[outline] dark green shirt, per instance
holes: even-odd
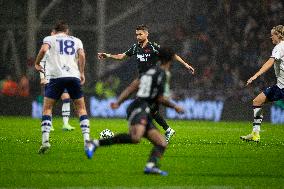
[[[137,65],[139,73],[140,74],[144,73],[156,65],[159,59],[158,56],[160,48],[160,45],[156,44],[158,43],[148,42],[144,48],[141,47],[140,44],[137,43],[135,44],[124,53],[128,56],[136,55],[137,63]]]

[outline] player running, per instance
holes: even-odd
[[[253,101],[253,107],[254,117],[252,133],[245,136],[239,137],[243,140],[248,141],[260,142],[260,128],[262,121],[263,117],[262,108],[263,105],[269,102],[277,101],[284,98],[284,25],[279,25],[272,28],[271,33],[271,39],[273,44],[276,45],[273,50],[271,56],[265,63],[258,72],[257,72],[247,81],[247,85],[251,84],[254,80],[267,71],[274,65],[275,73],[277,80],[277,84],[267,88],[256,97]]]
[[[49,57],[50,61],[47,62],[46,73],[50,79],[45,88],[45,94],[43,106],[43,112],[41,125],[42,131],[42,144],[39,150],[39,153],[45,153],[50,148],[49,137],[50,131],[52,124],[51,118],[52,116],[52,109],[55,103],[60,97],[65,89],[67,90],[70,96],[74,101],[75,108],[80,119],[80,126],[83,134],[84,142],[90,140],[89,135],[90,130],[89,127],[89,122],[85,105],[83,94],[81,87],[85,82],[84,67],[85,69],[85,55],[82,42],[80,39],[68,35],[69,31],[69,28],[67,24],[63,22],[58,22],[55,27],[55,35],[45,37],[42,45],[35,62],[35,68],[39,71],[43,71],[43,68],[40,63],[45,54],[49,52]]]
[[[98,58],[101,59],[110,58],[116,60],[122,60],[126,58],[131,56],[136,55],[137,64],[139,75],[140,76],[156,65],[159,59],[158,54],[159,56],[160,47],[159,45],[148,40],[149,30],[146,25],[140,25],[136,27],[136,35],[137,43],[136,43],[124,53],[120,54],[98,53]],[[165,134],[167,142],[169,141],[171,137],[176,133],[172,128],[170,128],[166,121],[159,112],[159,108],[157,106],[156,109],[152,110],[153,114],[152,115],[156,122],[163,127],[166,132]],[[133,93],[138,89],[139,80],[135,79],[121,94],[116,102],[112,103],[111,106],[113,109],[118,108],[121,103]],[[182,64],[194,74],[194,68],[188,64],[180,57],[176,54],[174,54],[174,60],[175,60]]]
[[[179,113],[183,113],[183,109],[167,100],[163,95],[166,81],[166,75],[165,71],[169,69],[172,58],[175,53],[169,54],[170,51],[165,50],[161,49],[161,51],[165,51],[166,56],[161,63],[161,66],[154,66],[144,73],[142,73],[140,79],[138,80],[139,84],[139,89],[136,95],[136,99],[128,106],[127,111],[127,118],[130,126],[129,129],[129,133],[118,134],[111,138],[106,139],[94,140],[87,143],[86,154],[88,158],[92,158],[94,152],[98,147],[103,146],[107,146],[115,144],[134,144],[139,143],[143,136],[147,138],[154,146],[149,158],[146,164],[144,171],[145,174],[150,174],[167,175],[168,173],[159,169],[158,164],[159,159],[162,157],[167,145],[165,138],[160,134],[158,130],[155,126],[152,121],[152,117],[150,113],[150,108],[154,103],[162,104],[168,107],[173,108]]]

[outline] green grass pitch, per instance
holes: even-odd
[[[191,121],[169,121],[170,125],[176,130],[176,134],[172,139],[161,163],[161,168],[169,172],[168,177],[143,175],[143,169],[152,146],[146,139],[136,145],[117,145],[98,149],[91,161],[84,156],[83,141],[77,118],[70,121],[71,125],[76,126],[76,130],[71,132],[62,132],[61,127],[61,118],[54,118],[53,122],[55,131],[51,133],[51,149],[46,155],[37,154],[41,141],[41,135],[40,120],[28,118],[0,117],[0,188],[103,188],[236,188],[284,188],[284,125],[273,125],[263,122],[260,143],[243,142],[239,139],[240,135],[248,134],[251,130],[251,122],[221,122]],[[127,121],[120,119],[91,119],[91,137],[98,137],[101,130],[108,128],[115,133],[127,131]]]

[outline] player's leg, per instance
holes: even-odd
[[[163,127],[163,128],[166,132],[165,133],[166,140],[168,143],[170,139],[175,133],[175,131],[169,126],[164,118],[159,111],[159,107],[158,105],[154,105],[156,106],[152,108],[154,109],[151,109],[151,114],[153,118],[159,125]]]
[[[51,130],[52,124],[52,109],[54,105],[55,101],[56,100],[46,97],[44,97],[43,108],[43,112],[41,125],[42,137],[42,144],[39,150],[39,153],[45,153],[50,147],[49,139],[49,135]]]
[[[267,101],[268,103],[268,99],[265,93],[263,92],[262,91],[253,101],[253,114],[254,118],[253,125],[252,133],[249,134],[245,136],[241,136],[240,139],[244,140],[249,141],[259,142],[260,140],[260,136],[259,131],[260,133],[260,127],[262,122],[263,116],[262,107]]]
[[[147,174],[154,174],[167,175],[167,172],[163,171],[159,169],[159,161],[162,157],[167,146],[167,143],[165,139],[159,132],[156,128],[152,128],[148,130],[147,131],[147,137],[154,145],[154,146],[150,154],[148,161],[144,170],[144,173]]]
[[[81,130],[83,135],[84,143],[85,145],[85,142],[90,140],[90,126],[88,117],[86,109],[84,97],[82,97],[78,99],[74,99],[74,102],[75,108],[79,117]]]
[[[43,108],[42,120],[41,124],[42,136],[42,144],[40,148],[39,153],[44,153],[50,148],[49,137],[50,132],[52,125],[52,110],[55,103],[60,97],[63,91],[63,88],[61,84],[61,80],[59,79],[51,79],[49,83],[47,85],[46,83],[45,90]]]
[[[130,127],[129,128],[129,134],[125,133],[114,135],[114,137],[109,138],[105,139],[95,140],[88,142],[85,151],[86,154],[89,159],[92,158],[93,154],[97,147],[102,146],[107,146],[115,144],[135,144],[139,143],[144,134],[145,134],[148,117],[147,113],[143,111],[134,111],[138,109],[134,109],[133,111],[129,111],[129,114],[128,119]]]
[[[116,144],[135,144],[139,143],[145,132],[145,126],[141,124],[136,124],[138,125],[131,125],[130,128],[129,133],[125,133],[115,134],[113,137],[104,139],[95,140],[87,142],[85,149],[85,152],[88,158],[90,159],[92,158],[95,151],[98,147],[104,146],[108,146]]]
[[[68,131],[70,131],[76,129],[69,124],[70,112],[70,97],[67,90],[64,90],[64,92],[61,96],[62,104],[63,102],[62,107],[62,111],[63,125],[62,129]]]
[[[66,82],[67,83],[65,87],[74,103],[75,108],[76,112],[79,117],[80,125],[83,137],[84,143],[84,145],[87,143],[85,142],[90,140],[90,125],[88,117],[83,94],[80,82],[80,80],[76,78],[68,78]]]

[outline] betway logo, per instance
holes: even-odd
[[[193,99],[185,99],[185,100],[175,102],[178,104],[182,107],[184,108],[185,112],[184,114],[180,114],[176,113],[173,109],[169,109],[169,107],[166,111],[166,116],[167,118],[176,119],[176,118],[181,119],[202,119],[207,120],[220,121],[222,113],[224,103],[220,101],[197,101]],[[126,115],[126,109],[130,102],[131,104],[131,100],[129,100],[122,104],[119,109],[115,110],[110,109],[109,105],[110,103],[115,101],[115,99],[113,99],[99,100],[91,96],[90,101],[90,110],[91,116],[96,117],[125,117]]]
[[[220,101],[198,101],[189,98],[182,101],[177,101],[176,103],[180,105],[180,106],[184,108],[185,112],[184,114],[180,114],[176,113],[174,109],[167,108],[166,115],[168,118],[175,119],[202,119],[207,120],[220,121],[222,113],[224,102]]]

